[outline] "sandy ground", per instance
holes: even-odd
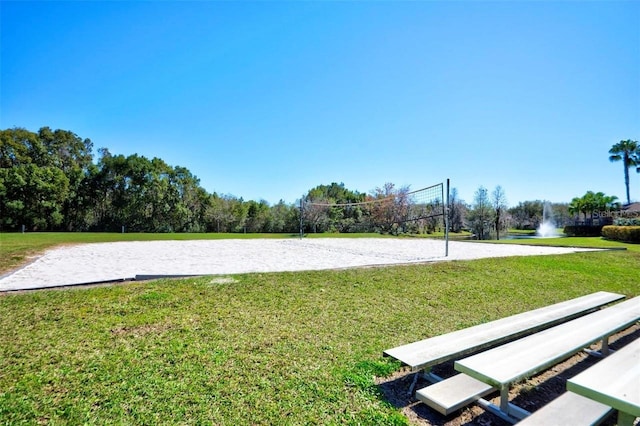
[[[148,276],[218,275],[257,272],[316,270],[439,261],[511,256],[565,254],[589,249],[543,247],[462,242],[449,242],[449,256],[445,257],[444,241],[421,239],[392,239],[370,238],[358,239],[328,238],[324,239],[274,239],[134,242],[101,243],[62,247],[48,251],[21,269],[0,277],[0,291],[21,290],[141,278]]]

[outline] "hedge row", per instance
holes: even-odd
[[[640,226],[615,226],[611,225],[609,226],[604,226],[602,230],[602,236],[607,239],[631,243],[640,243]]]
[[[581,225],[577,226],[565,226],[563,231],[565,235],[572,237],[592,237],[601,236],[601,232],[603,227],[602,225]]]

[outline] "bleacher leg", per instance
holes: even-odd
[[[600,354],[604,357],[608,356],[610,352],[608,343],[609,339],[610,336],[605,336],[602,341],[601,346]]]
[[[433,384],[443,381],[444,379],[430,371],[425,370],[423,376],[425,379]]]
[[[505,413],[509,413],[509,386],[503,386],[500,391],[500,410]]]
[[[437,383],[443,380],[443,378],[431,372],[429,367],[429,369],[425,369],[422,373],[423,378],[433,384]],[[417,371],[415,374],[411,385],[410,385],[408,394],[411,396],[414,394],[414,391],[417,384],[417,381],[422,371]]]
[[[510,423],[514,424],[530,415],[531,413],[515,405],[510,403],[508,398],[509,394],[509,386],[502,388],[500,394],[500,406],[495,405],[489,401],[481,398],[476,401],[481,407],[502,419]]]
[[[420,374],[420,371],[417,371],[414,375],[413,381],[412,382],[409,388],[408,395],[411,396],[413,395],[417,382],[418,378]]]
[[[631,426],[634,424],[635,418],[636,417],[631,414],[630,414],[619,411],[618,414],[618,418],[617,425],[620,426]]]
[[[610,349],[609,345],[609,341],[610,335],[606,335],[602,340],[600,350],[592,350],[586,347],[584,350],[588,355],[593,356],[597,358],[604,358],[614,353],[614,350]]]
[[[484,399],[480,398],[476,403],[481,406],[485,411],[489,412],[506,421],[512,424],[516,423],[520,420],[511,416],[507,413],[503,411],[499,407]]]

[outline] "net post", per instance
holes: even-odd
[[[450,196],[450,180],[451,179],[447,178],[446,183],[446,202],[444,207],[445,229],[445,257],[448,257],[449,247],[449,228]]]

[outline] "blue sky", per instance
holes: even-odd
[[[622,164],[608,162],[608,148],[623,139],[640,140],[640,1],[491,2],[471,1],[329,1],[61,2],[1,1],[0,128],[23,127],[33,131],[43,126],[70,130],[115,154],[139,154],[189,168],[208,191],[275,203],[281,199],[291,203],[316,185],[342,182],[350,189],[366,193],[388,182],[417,189],[448,179],[468,203],[481,184],[490,190],[501,184],[511,205],[536,198],[563,203],[592,189],[625,199]],[[640,200],[640,174],[631,173],[631,199]]]

